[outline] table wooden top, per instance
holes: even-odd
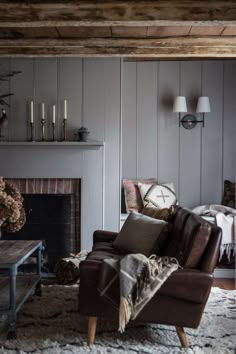
[[[0,240],[0,268],[4,268],[11,265],[16,265],[20,262],[25,259],[39,247],[43,244],[41,240]]]

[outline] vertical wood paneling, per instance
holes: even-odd
[[[192,208],[200,204],[200,172],[201,150],[200,143],[201,145],[201,134],[202,124],[198,123],[196,127],[190,130],[185,129],[181,125],[180,132],[180,158],[179,162],[180,166],[179,195],[180,195],[179,202],[181,205],[185,205]],[[196,114],[196,109],[197,99],[201,94],[201,63],[193,61],[189,62],[185,61],[180,63],[180,95],[186,97],[188,113],[193,114],[199,118]],[[186,112],[181,115],[184,116]]]
[[[199,62],[195,61],[187,62],[166,62],[152,63],[124,63],[123,92],[123,118],[122,145],[124,149],[122,157],[123,177],[127,177],[129,171],[130,177],[134,177],[133,170],[138,169],[138,177],[148,177],[152,163],[157,164],[157,170],[156,175],[159,182],[174,182],[180,204],[190,208],[200,204],[220,203],[222,196],[222,187],[223,179],[235,180],[235,134],[236,125],[235,114],[236,109],[234,96],[236,82],[235,61],[224,61],[225,77],[223,81],[223,62]],[[212,112],[205,115],[205,128],[199,123],[193,130],[186,130],[178,127],[178,114],[172,112],[172,108],[174,97],[181,94],[186,96],[188,107],[188,113],[194,113],[199,121],[203,116],[195,113],[198,96],[203,95],[210,96]],[[158,91],[157,124],[157,132],[155,137],[151,128],[154,121],[149,114],[144,115],[145,107],[154,107],[153,80],[157,76]],[[151,145],[157,143],[157,157],[154,163],[150,155],[150,150],[145,145],[146,140]],[[143,141],[138,141],[143,129],[147,129],[143,136]],[[135,96],[135,84],[136,80],[141,82],[137,84],[137,96]],[[147,140],[148,131],[152,135],[151,141]],[[156,75],[156,68],[152,65],[160,66]],[[138,64],[137,77],[134,69]],[[138,166],[134,165],[137,159]],[[150,92],[151,98],[146,92]],[[148,87],[148,81],[149,77],[150,84]]]
[[[68,116],[67,125],[67,134],[69,140],[75,140],[76,136],[75,134],[77,130],[81,125],[81,121],[82,95],[82,76],[81,65],[82,59],[74,58],[59,58],[58,61],[58,94],[57,117],[57,123],[58,138],[61,139],[62,137],[63,116],[64,110],[64,99],[67,99]]]
[[[209,96],[211,105],[211,113],[205,114],[205,127],[202,132],[202,194],[202,204],[212,203],[213,204],[220,204],[222,199],[222,147],[223,105],[223,67],[222,62],[218,61],[216,62],[208,61],[203,63],[203,77],[202,92],[204,96]]]
[[[82,237],[82,247],[91,247],[92,243],[92,236],[95,229],[103,229],[104,219],[104,153],[102,149],[101,151],[94,153],[83,151],[83,166],[82,195],[82,202],[83,208],[81,217],[82,221],[82,232],[85,237]],[[104,60],[88,59],[84,59],[84,89],[83,98],[84,116],[82,121],[84,126],[88,128],[90,132],[89,138],[97,140],[105,140],[105,75]],[[91,209],[91,205],[97,209],[95,214]],[[91,211],[93,214],[91,218]]]
[[[4,138],[2,139],[7,140],[9,139],[9,131],[10,133],[12,127],[10,126],[12,125],[11,120],[11,107],[4,105],[0,105],[0,113],[2,116],[1,110],[2,108],[6,110],[8,121],[8,122],[7,126],[3,129],[2,130],[1,134]],[[10,61],[7,59],[1,59],[0,66],[0,74],[8,74],[10,71]],[[10,93],[11,88],[11,84],[10,80],[8,81],[0,81],[0,93],[2,94],[6,94]],[[3,100],[9,105],[11,102],[11,97],[7,97]]]
[[[41,103],[44,102],[45,106],[45,139],[48,140],[52,139],[52,108],[53,104],[57,104],[57,73],[58,75],[57,66],[57,59],[42,59],[36,59],[35,66],[35,90],[36,100],[35,98],[36,106],[35,113],[36,119],[35,117],[36,125],[35,123],[36,138],[41,141],[41,132],[40,128],[41,114]]]
[[[224,106],[223,145],[223,180],[227,179],[236,182],[236,62],[234,61],[224,62]]]
[[[174,183],[177,194],[178,196],[178,187],[179,179],[178,181],[179,167],[179,139],[178,116],[177,114],[172,112],[173,103],[174,97],[179,95],[179,62],[171,62],[165,61],[159,63],[158,86],[158,118],[157,141],[157,178],[160,183],[170,182]]]
[[[120,78],[121,68],[119,59],[105,59],[105,85],[106,89],[104,93],[105,95],[105,153],[104,157],[105,161],[104,178],[104,229],[111,230],[119,231],[120,197],[120,122],[120,118],[121,83]]]
[[[137,63],[133,62],[128,62],[123,64],[122,96],[122,176],[125,178],[137,178],[137,118],[136,113],[137,108],[136,103],[136,95],[137,91],[136,82],[136,77]]]
[[[156,176],[157,166],[157,62],[147,63],[137,63],[137,157],[137,178],[147,178]]]
[[[12,59],[11,62],[11,70],[16,71],[21,71],[21,73],[16,75],[11,78],[11,90],[14,94],[11,99],[11,122],[9,126],[9,139],[13,141],[17,140],[20,141],[27,141],[30,137],[30,101],[34,99],[34,59]]]
[[[105,67],[103,59],[84,59],[84,103],[83,101],[84,109],[84,126],[88,128],[90,132],[90,139],[100,140],[104,140],[104,132],[105,110],[105,94],[104,96],[105,88]]]
[[[96,151],[87,151],[83,152],[83,174],[81,186],[81,249],[91,249],[93,242],[93,232],[98,229],[103,229],[103,190],[101,187],[103,184],[103,149]]]

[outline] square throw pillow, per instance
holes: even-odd
[[[131,212],[125,222],[120,232],[113,243],[113,246],[126,253],[139,253],[143,254],[148,257],[152,254],[153,250],[154,248],[158,253],[158,249],[160,249],[165,241],[168,235],[166,231],[168,228],[168,223],[162,220],[158,220],[135,212]]]
[[[165,184],[157,185],[159,184],[152,184],[152,185],[144,183],[138,183],[139,188],[140,192],[143,202],[144,206],[160,208],[168,208],[172,206],[172,205],[176,205],[177,201],[175,190],[173,183]]]
[[[224,183],[224,192],[223,197],[222,204],[229,207],[236,208],[236,183],[234,183],[228,180],[225,180]]]
[[[126,212],[136,211],[139,212],[143,209],[143,204],[138,185],[139,182],[143,183],[147,183],[151,184],[156,183],[156,179],[152,178],[148,179],[137,180],[127,179],[123,179],[124,195],[125,198]]]

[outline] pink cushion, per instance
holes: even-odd
[[[134,211],[140,212],[143,208],[143,204],[138,185],[139,181],[141,183],[148,183],[152,184],[157,182],[157,180],[153,178],[148,179],[135,180],[129,179],[123,179],[123,181],[125,200],[126,210],[127,212]]]

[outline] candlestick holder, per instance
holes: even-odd
[[[67,120],[65,117],[63,120],[63,141],[66,141],[67,139]]]
[[[52,132],[53,136],[52,141],[55,141],[55,129],[56,123],[54,122],[52,122]]]
[[[33,142],[34,140],[34,122],[30,122],[30,137],[29,141]]]
[[[45,141],[45,119],[43,118],[41,118],[41,140],[44,141]]]

